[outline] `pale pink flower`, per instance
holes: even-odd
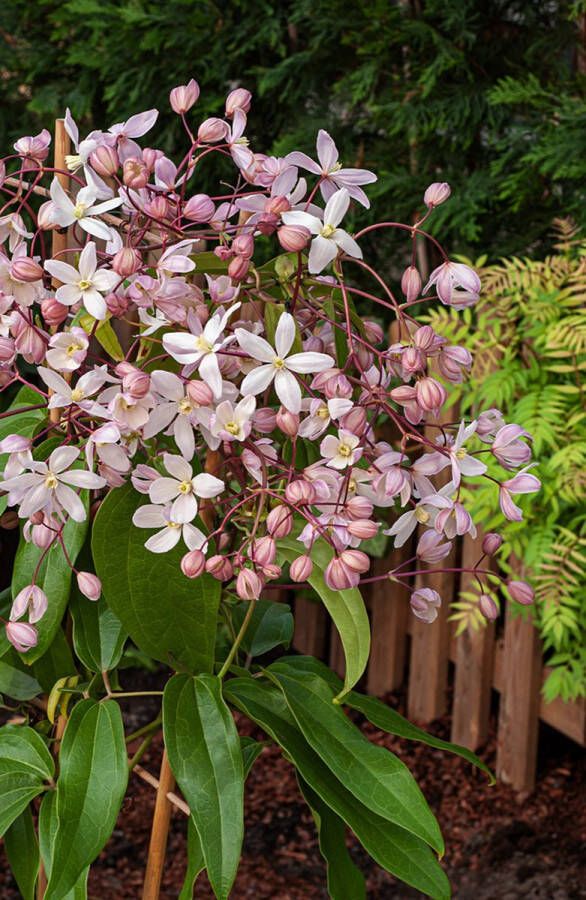
[[[339,429],[337,438],[333,435],[329,435],[324,438],[320,445],[320,452],[323,458],[327,461],[326,466],[340,470],[354,465],[362,456],[363,449],[360,445],[360,438],[344,429]]]
[[[422,293],[427,293],[431,287],[435,286],[439,298],[442,303],[458,309],[473,305],[477,302],[481,288],[481,283],[477,274],[468,265],[447,261],[436,268],[432,273]]]
[[[211,419],[210,429],[213,436],[229,441],[244,441],[250,433],[252,426],[252,420],[256,407],[256,397],[247,394],[235,407],[230,401],[224,401],[218,405]]]
[[[326,431],[332,419],[336,421],[350,411],[353,405],[351,400],[340,398],[334,398],[324,402],[317,398],[302,402],[302,406],[308,409],[309,414],[301,423],[298,430],[299,436],[310,440],[314,440]]]
[[[309,272],[314,274],[320,272],[337,257],[340,250],[355,258],[362,259],[362,251],[354,239],[345,231],[338,227],[347,212],[350,201],[350,196],[347,190],[344,188],[333,193],[326,205],[323,215],[323,221],[315,215],[305,212],[296,210],[283,213],[282,220],[287,225],[298,225],[308,228],[311,233],[315,235],[311,245],[308,264]]]
[[[538,491],[541,487],[541,483],[537,477],[528,473],[528,466],[512,478],[500,484],[499,493],[499,502],[502,513],[508,519],[512,521],[521,521],[523,517],[521,509],[512,501],[512,495],[531,493]]]
[[[0,244],[4,243],[8,238],[10,252],[12,253],[23,240],[32,238],[34,233],[27,231],[23,218],[19,213],[12,213],[0,218]]]
[[[117,150],[122,163],[127,159],[132,157],[141,158],[141,149],[137,143],[131,139],[143,136],[153,127],[158,117],[158,110],[151,109],[132,116],[124,122],[112,125],[109,129],[109,133],[115,137]]]
[[[50,190],[51,198],[53,205],[51,214],[54,220],[60,227],[65,228],[77,223],[85,231],[95,237],[107,241],[112,240],[112,230],[102,220],[94,218],[122,205],[122,198],[113,198],[97,204],[98,192],[92,185],[81,188],[75,198],[75,202],[69,197],[56,177],[53,178]]]
[[[108,377],[107,368],[105,365],[89,371],[79,378],[74,387],[53,370],[39,366],[37,371],[44,382],[53,392],[48,404],[48,408],[64,408],[75,405],[89,412],[93,411],[97,404],[89,399],[94,394],[101,389]]]
[[[120,444],[122,437],[119,427],[113,422],[108,422],[95,430],[88,439],[85,450],[88,468],[92,470],[95,452],[100,464],[121,473],[127,472],[130,467],[127,451]]]
[[[170,516],[173,521],[183,523],[190,522],[196,517],[198,510],[197,498],[204,498],[209,499],[217,496],[224,490],[225,485],[223,481],[208,473],[201,473],[194,476],[192,468],[186,460],[181,456],[164,453],[163,458],[163,464],[169,476],[160,476],[152,481],[149,487],[149,497],[153,503],[165,505],[171,503],[170,510]]]
[[[174,548],[182,538],[189,550],[201,549],[205,552],[207,545],[207,539],[201,530],[195,527],[188,518],[179,520],[171,518],[171,510],[170,506],[163,507],[159,505],[148,504],[138,508],[132,517],[133,524],[139,528],[152,529],[158,529],[157,533],[149,538],[145,543],[145,547],[153,553],[165,553]]]
[[[85,331],[77,325],[66,332],[60,332],[52,336],[49,341],[49,348],[46,353],[46,362],[54,369],[59,371],[72,372],[78,369],[85,360],[89,345],[89,338]]]
[[[452,444],[447,445],[444,451],[434,451],[419,458],[415,463],[418,473],[425,475],[434,475],[444,470],[447,466],[451,464],[453,485],[457,488],[461,481],[461,476],[475,476],[483,474],[487,471],[487,466],[479,459],[469,454],[464,445],[475,433],[477,425],[476,421],[472,421],[467,427],[463,421],[459,427],[455,438]]]
[[[420,588],[411,594],[410,602],[411,610],[416,617],[425,623],[430,624],[436,620],[438,615],[438,611],[442,603],[441,597],[436,590],[428,588]]]
[[[377,177],[374,173],[367,170],[355,168],[343,168],[339,162],[339,154],[336,146],[330,135],[325,130],[319,129],[316,146],[318,162],[314,161],[305,154],[297,151],[288,154],[286,160],[289,164],[303,168],[321,177],[320,188],[322,195],[326,201],[339,189],[344,188],[348,191],[349,195],[367,208],[371,207],[370,202],[360,185],[369,184],[377,181]]]
[[[81,300],[85,308],[93,317],[99,320],[104,320],[109,312],[103,295],[113,289],[120,280],[119,276],[109,269],[97,267],[96,245],[92,240],[86,244],[79,258],[78,269],[59,260],[47,260],[44,264],[45,269],[54,277],[63,283],[56,291],[56,300],[66,306],[71,306]]]
[[[10,613],[10,620],[15,621],[19,620],[27,613],[30,624],[38,623],[44,616],[48,606],[47,594],[37,585],[31,584],[22,589],[14,599],[12,605]]]
[[[153,391],[164,399],[156,404],[143,431],[143,436],[148,439],[168,428],[168,433],[173,434],[176,443],[183,456],[188,460],[192,460],[195,450],[194,426],[198,423],[197,413],[198,405],[189,394],[186,388],[186,384],[175,374],[162,370],[155,370],[152,374],[151,383]]]
[[[500,428],[496,435],[492,444],[491,451],[502,466],[507,469],[514,469],[519,466],[526,465],[531,459],[531,447],[520,438],[526,437],[530,439],[530,434],[520,426],[515,424],[509,424]]]
[[[437,564],[448,556],[452,548],[452,542],[444,542],[444,536],[436,531],[429,529],[421,537],[418,542],[416,552],[416,556],[420,559],[431,564]]]
[[[34,136],[24,136],[18,139],[14,144],[14,148],[19,155],[23,160],[22,169],[26,171],[38,168],[43,161],[47,158],[51,141],[51,134],[47,129],[43,129],[40,133]]]
[[[240,107],[234,110],[232,126],[228,128],[228,132],[226,140],[233,160],[239,169],[248,169],[252,164],[254,160],[252,152],[248,146],[248,139],[244,136],[244,132],[247,122],[247,118],[245,113]]]

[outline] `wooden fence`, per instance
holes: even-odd
[[[528,617],[513,616],[505,609],[504,622],[490,623],[479,632],[467,631],[456,638],[453,623],[449,622],[449,603],[469,587],[467,580],[470,576],[447,574],[427,576],[425,583],[439,591],[444,603],[435,622],[429,626],[415,618],[409,608],[409,590],[385,580],[369,584],[365,597],[371,621],[372,652],[362,687],[369,693],[380,696],[407,684],[407,713],[410,719],[424,724],[451,712],[451,739],[473,750],[480,749],[487,739],[493,690],[499,694],[497,776],[521,792],[531,791],[535,783],[540,720],[582,745],[586,745],[586,701],[565,702],[559,699],[547,704],[540,693],[546,673],[543,666],[539,636]],[[343,673],[344,659],[339,639],[322,606],[308,599],[299,598],[295,601],[296,625],[293,646],[297,651],[326,659],[337,672]],[[375,573],[389,571],[411,555],[410,547],[406,546],[373,563]],[[478,543],[466,537],[461,544],[462,566],[467,568],[478,556]],[[449,682],[453,684],[451,706],[448,710]]]

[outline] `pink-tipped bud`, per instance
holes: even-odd
[[[23,653],[36,646],[38,641],[38,634],[37,630],[34,626],[24,622],[7,622],[5,630],[7,639],[17,651]]]
[[[149,177],[149,170],[143,161],[135,158],[128,158],[123,165],[123,181],[126,186],[135,190],[139,190],[147,185]]]
[[[414,335],[414,343],[417,348],[424,352],[426,352],[433,348],[436,337],[435,333],[432,327],[428,325],[426,325],[417,329]]]
[[[513,580],[506,583],[509,593],[513,600],[523,605],[532,605],[534,598],[534,592],[530,585],[525,582]]]
[[[479,598],[478,605],[480,611],[485,618],[490,621],[493,621],[497,619],[499,614],[499,609],[494,599],[489,595],[482,593]]]
[[[120,317],[124,315],[128,309],[129,305],[129,299],[124,294],[118,293],[110,293],[104,297],[109,312],[115,317]]]
[[[230,261],[228,268],[228,274],[233,281],[241,281],[245,279],[248,273],[250,265],[250,261],[247,257],[237,256]]]
[[[114,256],[112,262],[112,268],[116,273],[122,277],[127,277],[137,271],[141,266],[142,262],[140,254],[134,249],[130,247],[122,247]]]
[[[365,336],[368,341],[373,344],[379,344],[383,341],[384,335],[382,327],[376,322],[365,320],[364,323]]]
[[[335,558],[330,561],[325,571],[325,580],[328,587],[334,591],[345,590],[357,586],[360,578],[359,574],[348,566],[344,561],[339,558]]]
[[[446,201],[449,197],[451,193],[451,189],[448,183],[432,183],[426,190],[424,196],[424,203],[430,210]]]
[[[97,174],[103,177],[111,177],[119,170],[120,162],[116,148],[104,144],[99,146],[90,154],[89,161],[91,166]]]
[[[288,252],[299,252],[306,247],[311,237],[310,231],[303,226],[295,225],[283,225],[277,232],[277,237],[282,248]]]
[[[102,585],[100,580],[95,574],[83,571],[77,572],[77,584],[80,591],[86,598],[92,601],[98,601],[102,592]]]
[[[199,577],[205,570],[206,561],[204,553],[201,550],[195,549],[188,552],[182,557],[180,565],[183,574],[188,578],[193,579]]]
[[[441,606],[441,597],[436,590],[428,588],[420,588],[412,593],[410,600],[411,610],[416,617],[428,624],[431,624],[437,618],[438,610]]]
[[[262,568],[262,576],[268,580],[273,580],[277,579],[281,576],[282,572],[281,567],[274,563],[270,563],[263,567]]]
[[[169,99],[172,110],[179,115],[183,114],[189,111],[198,100],[200,93],[200,89],[198,83],[192,78],[187,85],[181,85],[174,88],[170,91]]]
[[[144,205],[144,210],[146,214],[157,221],[164,221],[169,217],[170,211],[170,205],[168,200],[164,195],[159,195],[154,197]]]
[[[288,502],[297,506],[309,505],[315,502],[316,496],[316,492],[314,486],[309,481],[302,479],[298,479],[288,484],[285,491],[285,496]]]
[[[253,425],[255,430],[263,434],[270,434],[276,427],[276,414],[274,410],[264,406],[263,408],[257,409],[253,417]]]
[[[142,151],[142,160],[146,166],[149,172],[154,171],[157,161],[165,156],[164,155],[163,151],[155,148],[145,147]]]
[[[290,577],[294,582],[299,583],[307,581],[313,571],[313,563],[311,559],[308,555],[303,555],[294,560],[290,565]]]
[[[248,234],[241,234],[234,238],[232,245],[232,249],[236,255],[248,259],[252,258],[254,251],[254,239],[252,235]]]
[[[416,396],[417,402],[422,409],[429,412],[439,410],[446,401],[447,395],[443,386],[435,379],[429,376],[423,378],[417,382],[416,391]]]
[[[225,114],[229,117],[232,117],[235,111],[239,109],[246,113],[250,110],[252,95],[250,91],[242,88],[238,88],[230,92],[226,100]]]
[[[290,437],[294,437],[298,433],[300,421],[299,415],[290,412],[281,406],[276,416],[276,426],[285,434]]]
[[[415,347],[406,348],[401,357],[401,363],[404,371],[408,374],[413,374],[424,369],[426,360],[423,353]]]
[[[60,227],[55,220],[55,207],[52,201],[46,201],[40,205],[37,214],[37,226],[40,230],[45,231],[55,230]]]
[[[356,496],[347,501],[345,508],[348,516],[354,519],[369,519],[373,511],[373,503],[365,497],[361,496]]]
[[[11,267],[11,275],[16,280],[25,283],[32,283],[40,280],[43,276],[43,270],[37,261],[30,257],[20,256],[13,261]]]
[[[200,142],[205,143],[215,143],[226,139],[229,132],[229,125],[224,120],[213,117],[204,121],[199,127],[197,135]]]
[[[213,393],[210,387],[204,382],[200,380],[194,380],[187,383],[186,388],[186,393],[191,401],[198,406],[209,406],[213,400]]]
[[[269,566],[274,563],[276,556],[276,545],[273,537],[266,535],[252,541],[248,551],[248,557],[262,567]]]
[[[261,213],[256,222],[256,228],[264,235],[271,235],[277,230],[279,223],[279,218],[276,214],[265,211]]]
[[[351,383],[348,380],[345,375],[339,373],[328,378],[324,387],[324,392],[327,399],[332,399],[337,398],[348,399],[352,396],[353,390]]]
[[[487,533],[484,537],[482,543],[482,551],[485,555],[492,556],[499,550],[503,542],[503,538],[497,533]]]
[[[422,287],[422,283],[420,274],[416,267],[410,265],[404,272],[401,281],[401,289],[408,303],[415,300],[419,297]]]
[[[134,367],[132,367],[132,371],[128,372],[123,378],[123,391],[128,394],[135,400],[141,399],[149,393],[151,385],[150,374]]]
[[[364,552],[354,549],[345,549],[340,555],[340,559],[353,571],[362,574],[368,571],[370,567],[370,559]]]
[[[191,197],[185,204],[183,208],[183,214],[185,218],[197,223],[207,223],[211,221],[215,215],[216,209],[215,204],[207,194],[198,194]]]
[[[60,325],[67,317],[69,313],[69,308],[63,304],[59,303],[54,297],[48,297],[41,302],[41,313],[46,324],[51,327]]]
[[[5,365],[11,365],[15,358],[16,354],[16,349],[14,340],[9,337],[0,337],[0,364]]]
[[[231,579],[233,575],[233,566],[229,559],[218,554],[213,556],[208,559],[205,565],[206,572],[207,572],[219,581],[227,581]]]
[[[267,530],[274,538],[278,539],[283,538],[289,535],[292,529],[293,521],[292,511],[284,505],[280,505],[271,510],[267,517],[266,524]]]
[[[263,582],[257,573],[249,569],[244,568],[239,571],[236,581],[236,594],[243,600],[255,600],[259,598],[263,587]]]
[[[367,540],[373,538],[378,532],[378,525],[370,519],[359,519],[350,522],[347,526],[348,532],[353,536],[363,540]]]
[[[366,412],[364,408],[360,407],[354,407],[340,419],[340,428],[350,432],[357,436],[362,436],[367,424]]]

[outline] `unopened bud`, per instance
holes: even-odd
[[[266,524],[267,530],[274,538],[278,539],[283,538],[289,535],[292,529],[293,521],[293,517],[290,509],[284,505],[280,505],[271,510],[267,517]]]
[[[288,252],[299,252],[306,247],[311,237],[311,232],[303,226],[295,225],[282,225],[277,232],[277,237],[282,248]]]
[[[534,598],[534,592],[530,585],[525,582],[512,580],[512,581],[507,582],[507,588],[513,600],[523,605],[532,605]]]
[[[313,564],[311,558],[307,555],[303,555],[294,560],[290,565],[290,575],[292,580],[297,583],[306,582],[313,572]]]
[[[203,143],[215,143],[226,139],[229,132],[229,125],[222,119],[212,117],[204,121],[199,127],[197,136],[199,141]]]
[[[365,497],[359,496],[355,496],[346,502],[346,513],[353,519],[367,519],[372,515],[373,509],[373,503]]]
[[[432,348],[435,340],[435,333],[432,327],[428,325],[424,325],[416,330],[414,337],[414,343],[417,348],[425,352]]]
[[[51,326],[58,326],[66,319],[69,314],[69,308],[59,302],[53,297],[46,297],[41,304],[41,312],[46,325]]]
[[[204,553],[200,550],[196,549],[186,553],[182,558],[180,563],[181,569],[184,575],[189,578],[192,579],[199,577],[205,569],[206,560]]]
[[[281,406],[276,416],[276,425],[283,433],[290,437],[294,437],[298,433],[300,421],[299,415],[290,412]]]
[[[364,408],[360,407],[354,407],[340,419],[340,428],[350,432],[357,436],[362,436],[367,424],[366,412]]]
[[[52,201],[46,201],[40,205],[37,214],[37,227],[42,231],[56,230],[60,227],[55,219],[55,207]]]
[[[119,275],[123,277],[128,277],[139,269],[141,265],[141,256],[136,250],[130,247],[124,247],[115,254],[112,261],[112,269]]]
[[[238,574],[236,582],[236,593],[241,599],[250,601],[258,599],[263,587],[263,582],[257,573],[249,569],[243,568]]]
[[[494,556],[500,548],[503,542],[503,538],[497,533],[487,533],[484,537],[482,543],[482,552],[488,556]]]
[[[77,573],[77,582],[80,592],[88,599],[92,601],[96,601],[100,598],[102,590],[102,585],[100,580],[95,574],[87,572],[81,571]]]
[[[237,256],[230,261],[228,268],[228,275],[235,281],[242,281],[247,276],[250,265],[250,261],[247,257]]]
[[[183,208],[183,215],[191,221],[198,223],[206,223],[212,220],[216,212],[215,204],[207,194],[198,194],[191,197],[185,204]]]
[[[257,563],[260,567],[270,566],[276,560],[276,547],[274,539],[271,536],[267,535],[260,538],[253,540],[250,546],[248,554],[250,559]]]
[[[126,186],[135,190],[139,190],[147,185],[149,176],[149,172],[147,167],[142,160],[134,158],[128,158],[123,165],[123,181]]]
[[[424,197],[424,202],[430,210],[446,201],[449,197],[451,193],[451,189],[448,183],[432,183],[425,192]]]
[[[316,492],[314,487],[309,481],[302,479],[298,479],[288,484],[285,491],[285,497],[289,503],[299,506],[308,505],[314,503],[316,498]]]
[[[481,594],[479,598],[478,605],[480,611],[485,618],[490,621],[493,621],[498,618],[499,612],[497,604],[491,596],[486,594]]]
[[[200,90],[199,86],[195,80],[191,79],[187,85],[181,85],[174,88],[170,91],[169,99],[171,107],[175,113],[179,115],[188,112],[198,100],[200,94]]]
[[[447,397],[445,389],[438,381],[431,377],[425,377],[418,381],[416,386],[417,396],[417,402],[422,409],[429,412],[440,409],[446,401]]]
[[[364,552],[354,549],[346,549],[340,554],[340,558],[351,570],[362,574],[368,571],[370,567],[370,559]]]
[[[218,580],[223,581],[227,581],[233,577],[233,566],[229,559],[218,554],[209,558],[206,563],[205,568],[208,573]]]
[[[213,393],[210,387],[204,382],[200,380],[194,380],[187,383],[186,388],[186,392],[191,401],[198,406],[209,406],[213,400]]]
[[[25,652],[37,645],[38,639],[38,634],[37,630],[34,626],[24,622],[7,622],[5,630],[7,639],[18,652]]]
[[[109,312],[115,317],[120,317],[124,315],[128,309],[129,301],[125,295],[120,293],[111,293],[105,296],[105,301]]]
[[[404,272],[401,281],[401,289],[408,303],[417,299],[420,294],[422,285],[421,277],[417,268],[413,266],[409,266]]]
[[[274,410],[264,406],[263,408],[257,409],[253,417],[253,425],[255,430],[263,434],[270,434],[276,427],[276,414]]]
[[[116,148],[103,144],[98,147],[90,154],[89,161],[91,166],[97,174],[103,177],[111,177],[119,170],[120,162]]]
[[[254,251],[254,240],[251,234],[241,234],[234,238],[232,245],[232,249],[236,255],[248,259],[252,258]]]
[[[238,88],[230,92],[226,100],[225,114],[229,117],[232,117],[235,111],[240,109],[247,114],[250,109],[252,95],[250,91],[242,88]]]
[[[367,540],[373,538],[378,532],[378,525],[370,519],[359,519],[350,522],[347,526],[348,532],[353,536],[363,540]]]
[[[15,280],[26,283],[32,283],[40,280],[43,276],[43,270],[37,261],[29,257],[21,256],[13,260],[11,267],[11,275]]]
[[[0,364],[5,365],[9,365],[14,361],[16,354],[16,348],[14,340],[9,337],[0,337]]]
[[[327,585],[330,589],[338,591],[356,587],[359,582],[360,578],[358,573],[350,568],[340,558],[335,558],[330,561],[325,571],[325,580]]]

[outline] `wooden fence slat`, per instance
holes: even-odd
[[[407,624],[409,613],[409,600],[410,592],[407,587],[387,580],[383,580],[372,583],[370,594],[371,624],[372,645],[367,675],[367,693],[380,696],[397,689],[404,682],[407,644]],[[410,544],[406,547],[395,550],[383,558],[375,560],[372,574],[382,574],[397,567],[402,561],[411,555]]]
[[[345,675],[345,657],[342,643],[336,628],[332,624],[330,638],[329,664],[331,669],[342,679]]]
[[[293,641],[293,648],[301,654],[324,658],[326,635],[326,616],[325,611],[321,603],[302,597],[295,597],[295,625]]]

